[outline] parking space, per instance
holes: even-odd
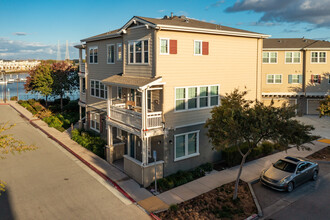
[[[292,193],[275,191],[263,185],[259,182],[252,185],[253,188],[263,212],[263,218],[268,219],[327,219],[330,215],[330,211],[328,207],[330,203],[330,164],[322,164],[319,164],[320,170],[318,181],[310,181],[294,189]]]

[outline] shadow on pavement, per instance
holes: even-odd
[[[10,191],[8,187],[8,185],[6,185],[6,191],[1,193],[0,198],[0,219],[3,220],[10,220],[14,219],[14,216],[11,208],[10,197]]]

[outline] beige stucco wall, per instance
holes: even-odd
[[[220,84],[220,95],[223,96],[237,88],[243,91],[246,87],[249,92],[247,99],[256,99],[256,91],[258,87],[257,80],[261,75],[257,76],[257,70],[261,68],[260,60],[262,40],[251,38],[192,33],[168,31],[158,31],[156,38],[158,42],[160,38],[168,38],[177,40],[177,54],[163,55],[159,55],[160,45],[157,43],[156,57],[157,61],[156,72],[156,76],[162,76],[165,83],[164,88],[164,108],[166,127],[170,127],[181,126],[204,121],[209,117],[211,108],[207,109],[178,112],[174,112],[175,104],[175,87],[196,86]],[[194,40],[209,41],[209,55],[198,56],[194,55]]]

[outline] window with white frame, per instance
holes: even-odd
[[[91,129],[96,131],[99,132],[100,130],[100,117],[98,113],[95,113],[91,112],[90,115],[90,127]]]
[[[277,52],[263,52],[263,63],[277,63]]]
[[[175,142],[174,147],[175,155],[174,159],[175,161],[199,155],[199,131],[195,131],[186,133],[182,134],[179,134],[174,136]]]
[[[84,93],[85,93],[86,89],[86,82],[84,77],[82,78],[81,79],[81,83],[82,81],[81,88],[81,92]]]
[[[98,48],[96,47],[90,47],[89,50],[89,63],[92,64],[97,64],[98,62]]]
[[[298,74],[291,74],[293,75],[289,75],[288,78],[288,83],[291,84],[301,84],[302,82],[302,75]]]
[[[107,45],[107,63],[110,64],[114,64],[115,62],[115,46],[114,44],[111,44]]]
[[[140,41],[130,41],[128,45],[129,63],[134,64],[148,64],[149,62],[149,49],[148,40],[142,40]]]
[[[217,85],[213,85],[211,86],[200,86],[192,87],[176,88],[175,91],[175,110],[178,111],[188,110],[195,109],[200,109],[202,108],[215,106],[219,104],[219,86]]]
[[[96,97],[100,98],[107,99],[107,86],[102,83],[98,80],[90,80],[90,89],[91,87],[90,95]]]
[[[122,60],[122,43],[117,43],[117,60],[120,61]]]
[[[267,77],[267,83],[270,84],[281,84],[282,82],[282,75],[278,74],[268,74]]]
[[[312,52],[311,55],[311,62],[314,63],[326,63],[326,52]]]
[[[285,62],[288,63],[300,63],[300,54],[302,53],[298,52],[285,52]]]
[[[160,54],[164,55],[168,55],[169,53],[169,39],[160,39]]]
[[[202,55],[202,41],[198,40],[195,40],[194,43],[194,55]]]

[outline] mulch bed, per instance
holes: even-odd
[[[157,216],[162,219],[204,219],[244,219],[248,217],[257,212],[257,210],[249,189],[247,182],[240,181],[238,192],[238,199],[234,201],[232,200],[234,189],[235,182],[228,183],[192,199],[184,202],[177,205],[171,205],[169,210],[163,212],[157,213]]]
[[[319,151],[316,152],[311,155],[310,155],[306,158],[313,160],[319,160],[326,161],[330,161],[330,146],[328,146],[324,148]]]

